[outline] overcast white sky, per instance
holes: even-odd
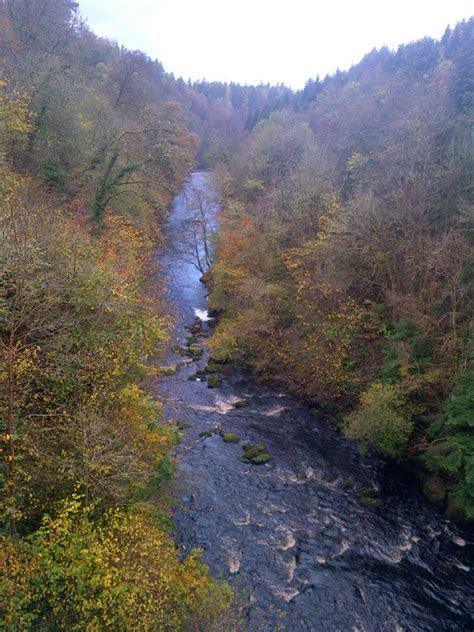
[[[440,37],[446,27],[474,14],[474,0],[292,0],[79,0],[82,14],[96,34],[116,40],[130,49],[139,49],[162,62],[166,70],[184,78],[234,81],[242,83],[282,82],[295,88],[302,87],[308,78],[333,72],[338,68],[345,69],[356,63],[374,47],[386,45],[392,48],[425,36]]]

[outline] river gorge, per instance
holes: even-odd
[[[167,364],[177,370],[156,382],[155,393],[166,401],[165,414],[183,427],[183,438],[177,450],[179,487],[173,519],[177,542],[185,552],[195,547],[203,548],[203,558],[215,576],[228,579],[243,601],[242,629],[252,631],[358,631],[363,632],[465,631],[473,629],[473,529],[453,522],[425,499],[407,473],[373,458],[365,457],[321,416],[315,416],[306,405],[268,385],[257,384],[250,376],[233,368],[223,372],[223,384],[211,389],[204,379],[188,379],[207,366],[208,354],[205,344],[209,324],[205,322],[196,342],[205,352],[194,361],[169,349]],[[200,281],[201,274],[181,249],[183,222],[189,212],[187,190],[190,186],[206,190],[212,186],[208,174],[195,172],[175,200],[168,225],[166,254],[160,259],[160,274],[166,275],[167,298],[174,317],[173,344],[184,345],[197,310],[206,314],[206,288]],[[262,444],[272,460],[260,465],[240,461],[243,443]],[[235,443],[223,441],[224,433],[234,433],[241,440]]]

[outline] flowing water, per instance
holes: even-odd
[[[234,372],[224,376],[223,386],[211,390],[204,381],[188,381],[188,377],[207,364],[207,353],[196,362],[170,352],[168,362],[178,366],[176,373],[160,380],[156,391],[167,400],[166,414],[187,426],[178,452],[181,487],[174,516],[176,539],[185,551],[199,546],[214,575],[228,579],[241,594],[244,605],[242,630],[337,631],[434,631],[438,632],[474,630],[474,530],[452,522],[426,501],[406,472],[358,455],[354,447],[322,418],[315,418],[303,404],[273,388],[254,383],[248,376]],[[182,247],[182,222],[189,212],[186,194],[182,193],[176,198],[168,228],[168,250],[161,263],[167,277],[168,299],[176,320],[174,340],[182,344],[198,309],[202,317],[206,312],[206,291],[194,266]],[[243,442],[262,443],[273,459],[261,466],[240,462]],[[365,504],[358,489],[373,487],[380,498],[380,504]],[[195,173],[188,184],[206,191],[211,186],[207,174]],[[241,443],[225,443],[216,430],[238,433]],[[210,323],[205,323],[198,342],[203,343]],[[248,401],[248,407],[236,408],[241,399]],[[211,436],[199,436],[207,430]]]

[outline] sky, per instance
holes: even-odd
[[[474,0],[331,0],[79,0],[81,13],[96,34],[114,40],[130,49],[138,49],[159,60],[167,71],[183,78],[232,81],[244,84],[283,83],[296,89],[302,87],[308,79],[346,69],[357,62],[370,50],[386,45],[392,48],[428,36],[440,38],[447,26],[474,15]]]

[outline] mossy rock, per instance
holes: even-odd
[[[210,374],[220,373],[222,370],[222,365],[215,363],[209,363],[206,367],[206,372]]]
[[[168,376],[173,375],[176,373],[177,369],[177,365],[172,365],[174,366],[161,366],[157,368],[157,375],[161,377],[162,376]]]
[[[246,407],[250,405],[249,404],[250,402],[246,399],[242,399],[240,400],[239,400],[234,403],[234,407],[237,409],[241,409]]]
[[[198,380],[202,381],[206,381],[207,377],[206,373],[202,370],[199,370],[187,377],[188,381],[196,381]]]
[[[263,444],[251,445],[253,444],[243,444],[243,450],[244,452],[240,459],[243,463],[263,464],[269,461],[272,457],[266,452]]]
[[[362,503],[366,504],[364,505],[376,506],[380,505],[382,501],[377,491],[372,487],[361,487],[355,491],[359,497]]]
[[[221,386],[222,384],[222,378],[216,375],[210,375],[207,380],[208,388],[217,388]]]
[[[271,460],[272,457],[267,453],[262,453],[252,459],[252,462],[257,465],[266,463]]]
[[[427,479],[424,483],[423,488],[423,492],[427,499],[434,503],[439,504],[443,504],[446,498],[447,493],[446,486],[443,480],[438,477],[434,476]]]
[[[259,444],[255,445],[247,443],[243,445],[244,454],[245,458],[251,459],[257,456],[263,452],[264,452],[264,446],[263,444]]]
[[[204,351],[202,347],[199,347],[195,345],[192,345],[187,348],[187,351],[188,355],[194,359],[198,359],[202,357]]]
[[[240,437],[235,433],[230,432],[228,433],[224,433],[222,436],[224,442],[229,443],[237,443],[240,441]]]
[[[198,338],[194,335],[189,335],[187,336],[186,337],[186,343],[188,347],[189,347],[196,344],[198,342]]]

